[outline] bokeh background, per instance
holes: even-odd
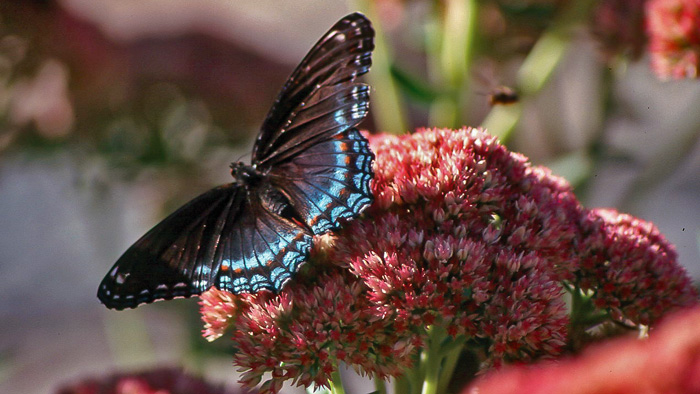
[[[614,207],[655,223],[676,247],[680,261],[695,279],[700,278],[700,83],[695,79],[661,81],[649,66],[649,55],[633,45],[620,52],[596,29],[593,11],[571,21],[556,17],[566,13],[567,1],[481,1],[469,66],[456,81],[438,69],[435,34],[447,6],[438,1],[218,0],[48,0],[0,2],[0,309],[0,393],[48,393],[83,376],[164,365],[181,365],[214,381],[235,385],[236,375],[225,340],[209,345],[200,336],[196,300],[178,300],[121,312],[107,311],[95,297],[98,283],[123,251],[167,213],[214,185],[230,181],[228,163],[247,159],[258,127],[287,76],[312,45],[337,19],[360,8],[371,16],[387,42],[377,55],[391,62],[386,68],[376,64],[372,112],[363,127],[373,132],[407,132],[423,126],[492,125],[509,146],[570,180],[585,205]],[[542,35],[557,28],[555,21],[570,23],[565,50],[543,85],[516,104],[521,115],[511,131],[497,130],[513,110],[506,106],[490,106],[488,95],[500,86],[523,86],[522,69]],[[457,117],[444,116],[441,100],[456,97]],[[373,391],[360,378],[351,379],[350,394]],[[400,110],[384,97],[388,89],[396,89]],[[402,118],[386,120],[387,106]]]

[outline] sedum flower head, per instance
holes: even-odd
[[[588,235],[583,242],[582,262],[578,271],[579,285],[583,290],[592,290],[594,304],[599,308],[610,311],[613,317],[618,320],[630,320],[636,324],[652,324],[671,309],[696,304],[698,295],[692,285],[691,280],[682,266],[678,264],[675,250],[653,224],[610,209],[595,209],[588,212],[583,226]]]
[[[696,0],[648,0],[646,5],[647,19],[647,29],[650,41],[649,46],[652,67],[659,77],[666,79],[698,78],[700,63],[700,2]]]
[[[397,375],[412,363],[415,335],[395,327],[391,319],[380,319],[365,296],[362,284],[340,270],[329,267],[330,272],[300,272],[293,283],[289,284],[278,297],[266,292],[250,295],[235,296],[213,289],[206,293],[202,302],[202,312],[208,327],[210,322],[227,321],[232,328],[234,345],[237,350],[233,360],[243,373],[240,382],[249,387],[257,386],[261,392],[278,392],[285,381],[301,386],[328,387],[328,383],[339,362],[352,366],[357,372],[383,378]],[[217,314],[226,309],[220,305],[229,297],[237,298],[233,313]],[[323,265],[323,261],[314,261],[318,265]],[[215,298],[219,303],[210,303]]]
[[[488,342],[488,355],[485,364],[497,364],[559,353],[565,341],[566,315],[558,281],[569,276],[574,263],[572,243],[575,239],[580,208],[567,183],[542,168],[531,166],[522,155],[509,152],[492,137],[478,129],[464,128],[459,130],[441,129],[422,130],[412,135],[371,137],[370,142],[377,157],[374,188],[376,202],[363,217],[350,223],[338,237],[334,258],[340,262],[349,262],[351,272],[369,288],[368,296],[382,315],[395,316],[399,325],[421,329],[434,322],[444,325],[452,336],[466,334],[470,338],[485,338]]]

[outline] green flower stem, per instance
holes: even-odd
[[[386,394],[386,386],[385,381],[377,377],[374,377],[373,380],[375,388],[375,393],[380,394]],[[397,392],[397,394],[401,394],[401,392]]]
[[[411,379],[412,371],[410,370],[405,372],[403,375],[398,377],[394,379],[394,394],[414,394],[414,391],[412,389]]]
[[[421,368],[424,372],[421,394],[438,394],[439,382],[442,361],[441,346],[442,341],[446,338],[447,334],[444,328],[439,323],[432,325],[429,329],[427,347],[422,350],[425,352],[421,360]]]
[[[569,47],[576,27],[587,21],[592,10],[597,0],[580,0],[571,2],[549,30],[544,33],[527,56],[518,73],[518,84],[517,88],[522,98],[535,95],[543,88],[560,63]],[[504,142],[509,138],[520,119],[522,114],[522,105],[514,104],[507,110],[497,105],[487,116],[482,125]]]
[[[379,131],[396,134],[404,133],[408,131],[404,107],[400,95],[399,90],[391,74],[391,65],[393,61],[393,55],[386,38],[380,18],[377,11],[375,2],[368,0],[354,0],[349,2],[351,7],[365,13],[370,20],[375,31],[375,47],[372,57],[372,68],[367,77],[372,88],[370,103],[376,126]]]
[[[565,289],[571,294],[571,308],[569,322],[569,346],[573,351],[579,350],[586,338],[586,331],[590,328],[611,319],[610,314],[605,311],[598,310],[593,303],[592,298],[592,293],[584,293],[577,285],[573,286],[566,284]]]
[[[432,24],[432,36],[429,37],[427,50],[430,62],[432,59],[432,78],[434,83],[441,87],[442,96],[435,101],[430,110],[430,125],[440,127],[461,127],[463,122],[461,114],[465,103],[470,71],[478,10],[477,0],[444,0],[435,5],[435,12],[436,16]]]
[[[345,394],[345,391],[343,387],[341,375],[338,368],[338,364],[336,361],[334,370],[331,374],[331,378],[329,381],[330,388],[332,394]]]
[[[438,389],[438,393],[446,393],[449,383],[460,356],[466,342],[466,337],[462,335],[452,341],[452,342],[448,348],[443,350],[444,356],[444,363],[440,375]]]
[[[421,350],[421,362],[418,368],[412,370],[407,374],[409,387],[410,389],[409,393],[414,394],[419,394],[421,393],[423,378],[424,380],[424,373],[423,369],[424,365],[423,360],[426,356],[423,350]]]

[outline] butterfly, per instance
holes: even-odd
[[[370,21],[361,14],[355,13],[342,18],[317,42],[284,84],[262,125],[252,151],[251,164],[232,163],[230,167],[234,181],[210,190],[188,202],[150,230],[124,253],[109,271],[99,286],[98,297],[105,306],[116,309],[132,308],[153,301],[198,295],[212,287],[235,293],[254,293],[264,289],[278,293],[305,261],[313,244],[313,237],[340,228],[343,222],[359,215],[373,200],[371,190],[373,154],[367,141],[355,127],[368,113],[370,87],[355,80],[370,69],[374,35]]]

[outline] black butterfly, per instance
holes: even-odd
[[[369,102],[369,87],[356,81],[357,77],[367,72],[371,64],[374,32],[369,21],[362,14],[354,13],[340,20],[317,42],[286,82],[266,118],[254,146],[251,166],[238,162],[230,165],[235,182],[215,188],[193,199],[154,227],[125,252],[107,274],[99,286],[98,297],[108,308],[124,309],[159,300],[198,295],[212,287],[236,293],[256,292],[265,289],[277,292],[307,258],[314,236],[338,228],[341,220],[355,217],[372,202],[371,187],[373,156],[367,141],[355,127],[367,114]]]

